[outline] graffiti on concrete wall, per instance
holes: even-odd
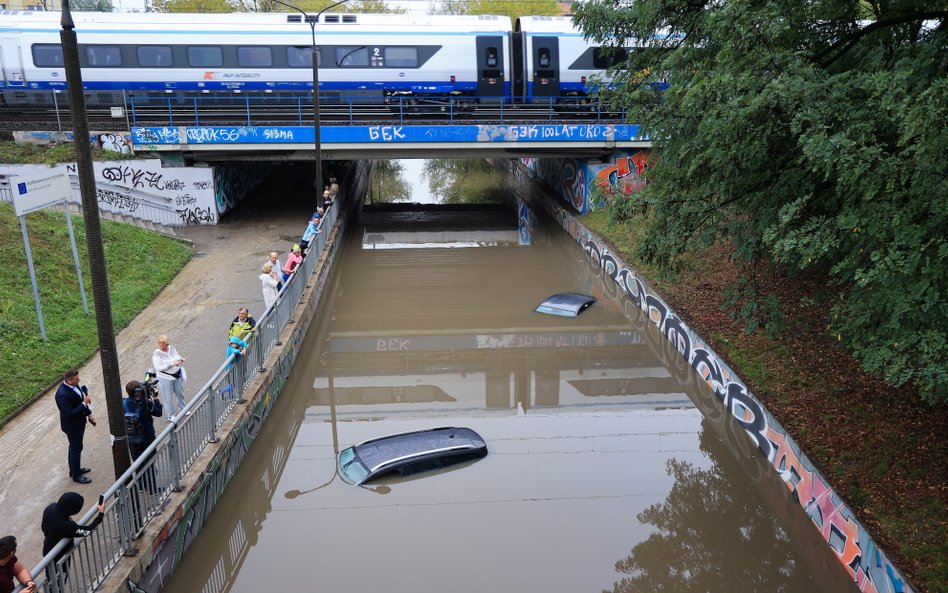
[[[93,176],[100,210],[129,216],[163,225],[215,224],[219,218],[215,202],[212,170],[207,168],[164,167],[159,159],[147,160],[99,161],[93,162]],[[0,165],[0,175],[32,174],[48,169],[48,165]],[[78,168],[76,163],[67,163],[66,167],[72,186],[72,195],[67,199],[72,203],[81,203]]]
[[[96,136],[96,144],[105,151],[123,154],[133,154],[131,138],[130,134],[103,133]]]
[[[116,208],[116,202],[102,199],[105,191],[123,195],[139,204],[134,213],[140,218],[163,224],[187,225],[202,224],[215,224],[219,219],[214,200],[212,170],[205,168],[164,167],[159,159],[93,162],[95,180],[102,210],[128,213],[128,208]],[[71,175],[78,175],[75,163],[66,166]]]
[[[534,178],[544,183],[560,195],[581,215],[606,205],[601,193],[590,191],[597,186],[610,192],[619,192],[627,195],[645,186],[644,174],[649,156],[649,151],[641,150],[630,153],[618,152],[609,163],[591,163],[571,158],[553,159],[523,158],[521,162]]]
[[[548,199],[543,204],[571,236],[580,244],[591,263],[616,284],[631,305],[642,312],[657,327],[669,348],[703,379],[713,394],[736,421],[753,446],[775,470],[861,590],[866,593],[885,591],[901,592],[910,590],[898,570],[879,548],[848,506],[832,489],[829,483],[767,409],[748,390],[745,384],[720,358],[647,284],[642,275],[614,254],[574,216]],[[508,173],[515,177],[514,188],[530,187],[534,171],[504,161]]]
[[[222,215],[234,207],[249,194],[260,186],[266,179],[272,168],[266,164],[258,163],[242,163],[238,165],[227,164],[216,167],[214,171],[215,201],[217,213]]]
[[[131,134],[120,132],[90,132],[89,143],[106,151],[124,154],[133,154]],[[45,145],[62,142],[73,142],[74,132],[25,131],[14,131],[13,135],[16,142]]]

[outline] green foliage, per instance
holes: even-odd
[[[579,24],[588,36],[603,44],[624,45],[627,38],[647,39],[658,29],[674,33],[644,50],[631,53],[610,88],[602,90],[608,100],[625,106],[653,142],[654,163],[648,173],[651,182],[639,198],[649,203],[648,230],[640,246],[640,256],[672,268],[684,252],[719,241],[731,241],[741,260],[770,262],[794,272],[827,274],[839,295],[831,314],[832,330],[869,369],[893,385],[915,382],[930,401],[948,400],[948,298],[948,199],[948,177],[944,174],[948,153],[948,25],[944,3],[927,0],[871,5],[830,1],[769,0],[759,3],[685,2],[681,0],[592,0],[575,6]],[[755,303],[745,311],[757,315],[764,303]],[[654,83],[666,78],[670,86],[664,92]]]
[[[153,12],[174,13],[227,13],[237,11],[236,5],[226,0],[153,0],[152,6]]]
[[[396,160],[379,160],[374,163],[366,197],[366,203],[371,204],[389,203],[410,200],[412,195],[411,184],[403,177],[404,169],[401,163]]]
[[[463,159],[453,160],[427,160],[424,167],[424,176],[428,178],[431,195],[438,196],[442,204],[504,203],[506,192],[502,179],[483,159]]]
[[[389,7],[384,0],[352,0],[332,8],[325,12],[366,13],[402,13],[406,10],[395,7]],[[251,12],[282,12],[291,11],[287,7],[273,0],[237,0],[239,10]],[[289,4],[310,13],[317,13],[334,4],[336,0],[304,0],[294,1],[284,0]]]
[[[468,3],[467,14],[482,14],[505,15],[515,19],[520,16],[533,15],[561,15],[562,11],[557,0],[472,0]]]
[[[559,15],[563,13],[559,3],[554,0],[440,0],[429,8],[429,14],[461,14],[504,15],[515,19],[520,16],[533,15],[545,15],[550,16]]]
[[[71,0],[69,4],[71,11],[96,12],[113,12],[113,4],[111,0]]]
[[[432,3],[429,7],[428,12],[429,14],[452,15],[467,14],[467,0],[439,0],[438,2]]]
[[[49,145],[9,142],[0,142],[0,162],[8,164],[37,164],[42,163],[51,164],[75,162],[75,151],[73,142]],[[137,158],[133,155],[106,151],[94,146],[92,150],[92,156],[94,160],[120,160]]]
[[[47,210],[29,214],[26,219],[48,341],[41,340],[19,223],[10,204],[0,202],[0,257],[8,264],[0,269],[0,285],[5,286],[0,301],[0,372],[4,377],[0,402],[0,419],[4,418],[36,394],[50,385],[68,368],[80,365],[93,355],[98,346],[95,318],[92,313],[91,278],[86,251],[83,218],[72,215],[90,310],[90,315],[84,314],[64,215],[61,210]],[[191,249],[180,242],[130,225],[102,221],[102,232],[108,269],[110,293],[116,332],[127,325],[139,313],[190,258]]]

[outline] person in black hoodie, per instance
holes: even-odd
[[[71,517],[81,512],[85,500],[80,494],[71,491],[63,494],[56,503],[52,503],[44,509],[41,527],[44,535],[43,552],[44,557],[64,538],[87,537],[101,523],[104,517],[104,501],[98,505],[98,514],[92,522],[86,526],[78,525]],[[56,557],[57,562],[72,549],[73,544],[71,540],[69,545],[60,552]],[[68,567],[68,560],[63,566],[63,580],[67,579]],[[48,579],[52,579],[47,572]]]

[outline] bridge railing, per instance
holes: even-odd
[[[586,97],[538,97],[522,102],[513,102],[497,97],[443,95],[387,97],[381,102],[364,96],[328,95],[320,98],[320,119],[327,124],[350,124],[371,121],[407,123],[434,119],[454,124],[474,118],[502,122],[551,122],[569,119],[591,122],[624,120],[626,112],[607,108]],[[244,95],[205,95],[190,97],[128,97],[129,116],[132,127],[164,125],[213,125],[223,123],[252,126],[269,125],[307,125],[312,121],[313,107],[311,99],[298,96]]]
[[[173,421],[157,436],[155,440],[105,492],[105,512],[102,523],[87,537],[76,539],[73,547],[57,558],[69,545],[70,539],[61,540],[32,570],[38,591],[42,593],[87,593],[99,586],[123,556],[136,554],[135,539],[141,535],[150,520],[162,511],[173,493],[183,490],[183,478],[209,442],[217,442],[220,429],[235,406],[242,403],[268,355],[277,344],[282,331],[289,322],[325,245],[327,232],[335,225],[338,206],[329,209],[320,224],[320,232],[310,244],[306,256],[294,275],[285,282],[275,302],[261,316],[244,355],[228,357]],[[93,507],[78,522],[87,526],[97,515]]]

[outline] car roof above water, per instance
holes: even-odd
[[[399,459],[416,457],[428,453],[451,450],[472,450],[486,448],[486,443],[474,430],[462,427],[440,427],[385,436],[363,442],[354,447],[363,464],[371,470]]]

